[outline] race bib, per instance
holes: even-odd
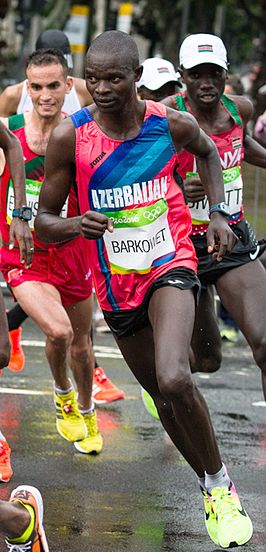
[[[154,204],[146,207],[141,207],[136,209],[105,213],[113,222],[114,229],[113,233],[105,232],[104,239],[110,265],[111,273],[116,274],[133,273],[148,273],[152,267],[158,266],[167,262],[174,257],[176,253],[167,218],[168,212],[167,203],[163,198]]]
[[[39,197],[42,184],[42,182],[29,179],[26,179],[25,183],[26,193],[26,200],[27,206],[32,207],[32,219],[28,223],[31,230],[35,229],[34,228],[34,223],[37,213],[39,201]],[[10,225],[12,218],[12,211],[15,207],[14,202],[14,193],[13,184],[11,180],[9,182],[7,196],[6,214],[7,223]],[[59,216],[66,218],[67,214],[68,198],[67,199]]]
[[[225,198],[225,202],[229,209],[230,216],[237,214],[241,211],[243,200],[243,183],[240,166],[235,166],[222,171],[223,175]],[[206,195],[202,200],[195,202],[188,202],[192,218],[192,225],[208,224],[210,220],[208,215],[209,209],[209,204]],[[186,178],[194,176],[198,176],[198,173],[186,173]]]

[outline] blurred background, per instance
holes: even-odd
[[[84,57],[91,40],[105,30],[117,29],[130,33],[135,39],[139,48],[141,61],[148,57],[159,56],[170,60],[177,67],[179,46],[187,34],[202,32],[212,33],[221,37],[227,47],[230,64],[230,73],[235,73],[240,77],[244,92],[252,99],[254,106],[254,119],[250,129],[251,135],[257,118],[266,111],[266,0],[253,1],[245,0],[137,0],[131,2],[122,2],[118,0],[92,0],[76,2],[75,0],[0,0],[0,93],[8,84],[14,84],[24,79],[24,65],[27,55],[33,51],[37,37],[44,30],[54,28],[63,30],[70,40],[74,61],[73,75],[83,77],[84,69]],[[244,166],[246,215],[260,237],[266,236],[266,172],[262,169]]]

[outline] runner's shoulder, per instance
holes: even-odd
[[[175,109],[175,107],[171,96],[165,98],[159,102],[163,104],[167,107],[169,107]]]
[[[170,130],[178,128],[180,132],[185,134],[193,132],[194,133],[199,128],[196,120],[194,116],[187,112],[178,111],[171,107],[166,106],[166,113],[168,120]]]
[[[252,101],[249,97],[241,95],[228,95],[228,98],[233,101],[236,105],[242,118],[246,124],[251,118],[252,118],[254,110],[253,102]]]
[[[58,154],[58,151],[60,147],[60,157],[65,158],[68,154],[71,160],[75,147],[76,138],[74,126],[71,117],[66,117],[54,128],[51,134],[48,145],[49,150],[54,152],[54,154]]]

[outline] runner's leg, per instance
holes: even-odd
[[[192,351],[190,354],[190,362],[192,372],[215,372],[220,368],[222,357],[221,350],[222,342],[219,330],[214,301],[214,291],[213,286],[209,286],[201,288],[199,303],[196,309],[195,321],[191,345]]]
[[[73,333],[70,321],[66,312],[62,305],[59,293],[52,285],[41,282],[25,282],[11,289],[23,309],[37,324],[47,337],[46,344],[46,354],[55,382],[56,388],[69,389],[69,380],[67,374],[67,354],[73,338]]]
[[[149,304],[149,315],[153,330],[149,327],[131,336],[117,338],[117,342],[125,359],[133,373],[140,383],[152,396],[158,409],[164,427],[179,450],[197,474],[202,477],[205,469],[208,473],[217,473],[222,464],[206,403],[192,380],[188,356],[194,320],[195,300],[192,292],[169,287],[163,287],[154,292]]]
[[[234,269],[230,270],[218,279],[216,285],[217,291],[225,307],[235,320],[250,346],[252,350],[255,361],[261,370],[263,391],[265,400],[266,400],[266,336],[265,332],[266,318],[266,272],[260,261],[256,260]]]

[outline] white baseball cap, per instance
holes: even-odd
[[[193,34],[185,38],[185,39],[181,45],[179,55],[180,65],[186,69],[189,69],[203,63],[208,63],[217,65],[226,70],[228,69],[227,58],[227,51],[221,39],[217,36],[210,34],[205,34],[202,33],[198,34]]]
[[[169,82],[176,82],[178,85],[183,86],[178,82],[178,78],[180,78],[180,74],[176,72],[173,65],[170,61],[160,58],[147,58],[142,64],[143,68],[143,72],[140,80],[136,84],[139,89],[142,86],[144,86],[150,90],[154,91],[160,88],[164,85]]]

